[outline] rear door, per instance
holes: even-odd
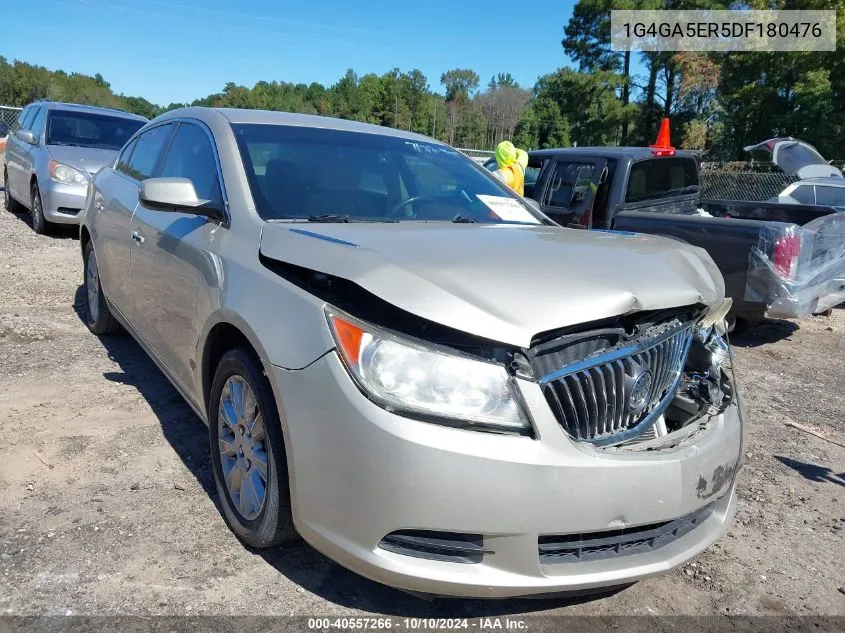
[[[571,228],[590,228],[592,221],[594,200],[599,185],[606,176],[607,160],[598,158],[567,157],[557,159],[548,168],[548,175],[542,173],[542,197],[534,196],[540,204],[542,211],[558,224]]]
[[[132,219],[132,286],[134,301],[133,320],[140,334],[186,389],[194,384],[194,371],[191,365],[200,331],[196,315],[199,284],[204,283],[203,274],[207,246],[215,231],[220,230],[220,224],[195,214],[147,209],[140,201]],[[199,122],[180,121],[157,174],[161,177],[189,178],[193,183],[199,198],[217,202],[223,207],[222,183],[215,149],[210,132]]]

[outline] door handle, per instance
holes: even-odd
[[[133,231],[132,235],[132,239],[136,241],[137,243],[142,244],[145,240],[145,239],[142,234],[138,231]]]

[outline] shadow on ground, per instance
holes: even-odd
[[[70,225],[50,224],[50,229],[46,235],[47,237],[64,238],[62,239],[73,238],[78,238],[79,230],[77,225]],[[15,210],[11,214],[31,229],[32,225],[30,211],[18,204]],[[4,187],[0,186],[0,211],[8,213],[3,207],[2,198],[4,194]]]
[[[765,319],[758,324],[741,333],[730,335],[731,344],[738,347],[751,348],[777,342],[788,338],[799,329],[799,325],[792,321],[777,319]]]
[[[304,589],[326,600],[349,608],[384,614],[414,617],[479,617],[531,612],[579,604],[617,593],[625,588],[616,588],[598,593],[552,597],[544,599],[481,600],[443,599],[424,599],[368,580],[338,565],[303,542],[299,542],[285,547],[266,550],[255,550],[243,545],[244,550],[262,558],[280,573]],[[135,387],[149,405],[159,421],[163,435],[215,505],[220,510],[209,459],[208,438],[206,427],[154,363],[131,336],[125,334],[98,337],[111,359],[119,365],[120,370],[103,374],[108,380]],[[81,285],[75,294],[74,309],[81,320],[85,323],[86,295]]]
[[[777,460],[800,474],[805,478],[810,481],[821,483],[833,483],[841,486],[845,486],[845,472],[839,473],[834,473],[829,467],[812,464],[799,461],[786,457],[780,456],[775,456]]]

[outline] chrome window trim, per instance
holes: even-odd
[[[130,182],[140,184],[141,181],[124,172],[117,169],[117,163],[125,148],[134,141],[143,135],[153,130],[161,127],[165,125],[172,124],[174,121],[169,119],[157,124],[149,127],[145,126],[138,130],[126,143],[119,151],[112,165],[112,171],[116,174],[121,176]],[[134,148],[132,153],[129,157],[129,161],[134,155]],[[171,137],[168,141],[172,140],[172,136],[173,132],[171,132]],[[169,149],[169,141],[166,148]]]

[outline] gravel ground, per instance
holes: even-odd
[[[520,614],[690,614],[845,615],[845,448],[785,425],[789,421],[807,424],[837,443],[845,444],[845,310],[799,321],[766,321],[756,331],[734,342],[740,381],[750,415],[746,465],[741,476],[738,514],[728,534],[695,561],[663,576],[639,583],[604,598],[494,601],[425,601],[356,577],[304,544],[271,551],[249,551],[229,532],[216,508],[204,427],[139,347],[128,337],[95,338],[80,321],[82,272],[79,244],[71,230],[52,237],[37,237],[28,226],[28,216],[0,211],[0,432],[6,447],[0,466],[0,614],[250,614],[342,615],[368,613],[404,616],[470,616]]]

